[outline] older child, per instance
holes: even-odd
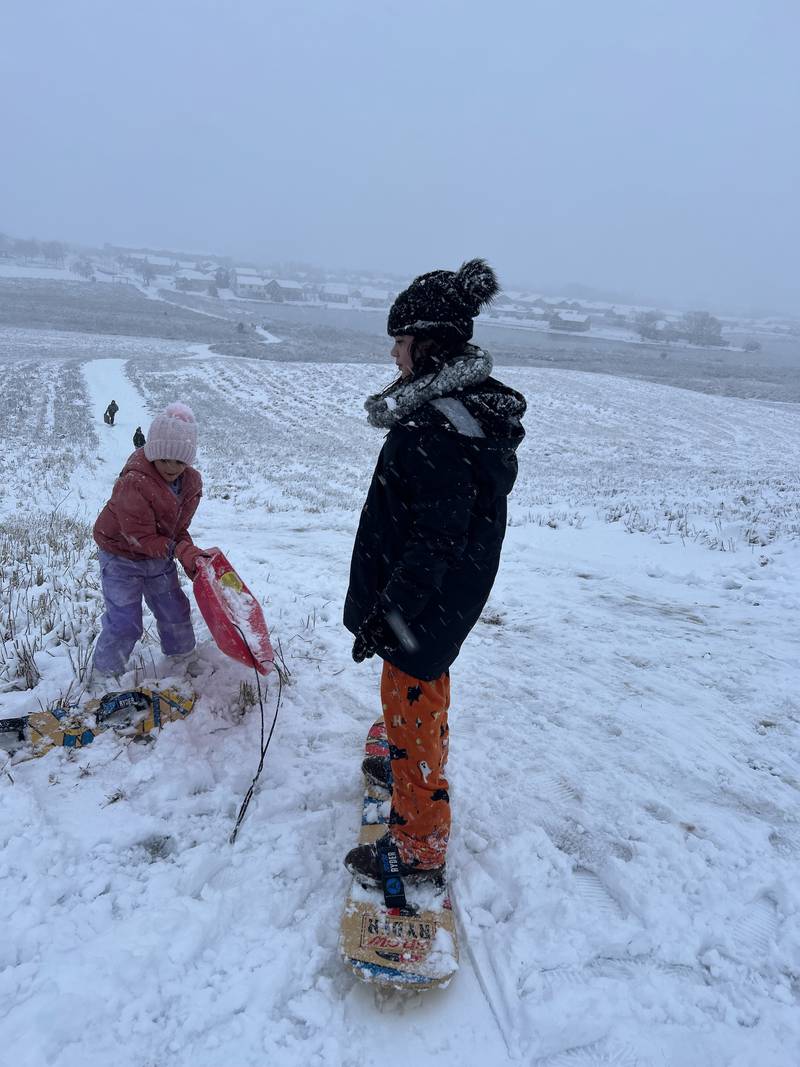
[[[378,843],[350,850],[344,864],[364,883],[380,882],[382,848],[396,848],[400,874],[412,880],[439,880],[444,866],[450,827],[449,791],[445,770],[448,748],[449,669],[484,607],[496,575],[506,526],[506,500],[517,475],[516,449],[523,438],[524,397],[491,377],[492,357],[470,343],[475,315],[499,291],[494,272],[483,260],[471,260],[455,272],[441,270],[422,275],[397,297],[388,317],[388,333],[395,339],[392,354],[401,376],[381,394],[366,400],[369,423],[387,433],[361,516],[353,554],[343,623],[355,636],[352,656],[357,663],[375,654],[383,660],[381,698],[391,758],[367,757],[362,768],[369,779],[391,790],[389,833]]]
[[[133,452],[113,486],[112,496],[100,513],[94,527],[94,538],[98,545],[106,610],[93,658],[92,686],[123,672],[131,652],[143,632],[142,597],[155,616],[163,653],[178,660],[187,659],[195,647],[195,637],[191,622],[189,601],[180,586],[175,561],[179,560],[190,579],[194,576],[198,557],[213,554],[194,545],[188,529],[203,493],[200,473],[193,468],[197,444],[197,425],[191,409],[180,403],[172,403],[152,421],[145,446]]]

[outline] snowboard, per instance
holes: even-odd
[[[111,692],[82,704],[75,702],[56,704],[20,717],[0,719],[0,746],[10,751],[27,747],[32,757],[42,756],[55,747],[78,748],[87,746],[101,733],[111,728],[128,736],[144,737],[169,722],[185,718],[194,706],[195,696],[188,697],[173,689],[138,688],[131,690]]]
[[[382,986],[409,989],[423,989],[447,985],[458,967],[458,949],[456,925],[448,887],[429,884],[403,885],[406,907],[391,907],[386,904],[383,888],[366,888],[354,878],[348,894],[341,925],[340,951],[360,979]],[[384,834],[389,821],[391,793],[365,780],[359,843],[372,843]],[[389,756],[389,749],[384,722],[381,718],[370,728],[365,747],[365,755]]]

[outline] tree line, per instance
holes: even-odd
[[[63,266],[68,249],[64,243],[55,240],[47,241],[40,241],[34,238],[26,239],[12,239],[0,234],[0,247],[21,259],[30,260],[44,260],[59,266]]]
[[[667,321],[663,312],[654,310],[638,313],[635,319],[635,328],[641,339],[662,342],[684,340],[694,344],[706,346],[721,346],[727,343],[721,337],[722,326],[719,320],[707,311],[694,311],[685,313],[679,321]]]

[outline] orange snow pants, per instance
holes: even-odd
[[[414,863],[424,868],[436,867],[444,863],[450,829],[450,806],[445,768],[448,754],[448,712],[450,700],[450,680],[447,672],[431,682],[416,679],[384,661],[381,683],[381,698],[389,746],[393,779],[390,830],[403,863]]]

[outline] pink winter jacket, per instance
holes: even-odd
[[[175,494],[140,448],[130,456],[114,485],[111,497],[98,516],[93,529],[95,542],[104,550],[131,560],[169,557],[172,552],[190,576],[194,574],[195,550],[188,528],[202,495],[202,480],[198,471],[188,466],[184,469],[180,495]]]

